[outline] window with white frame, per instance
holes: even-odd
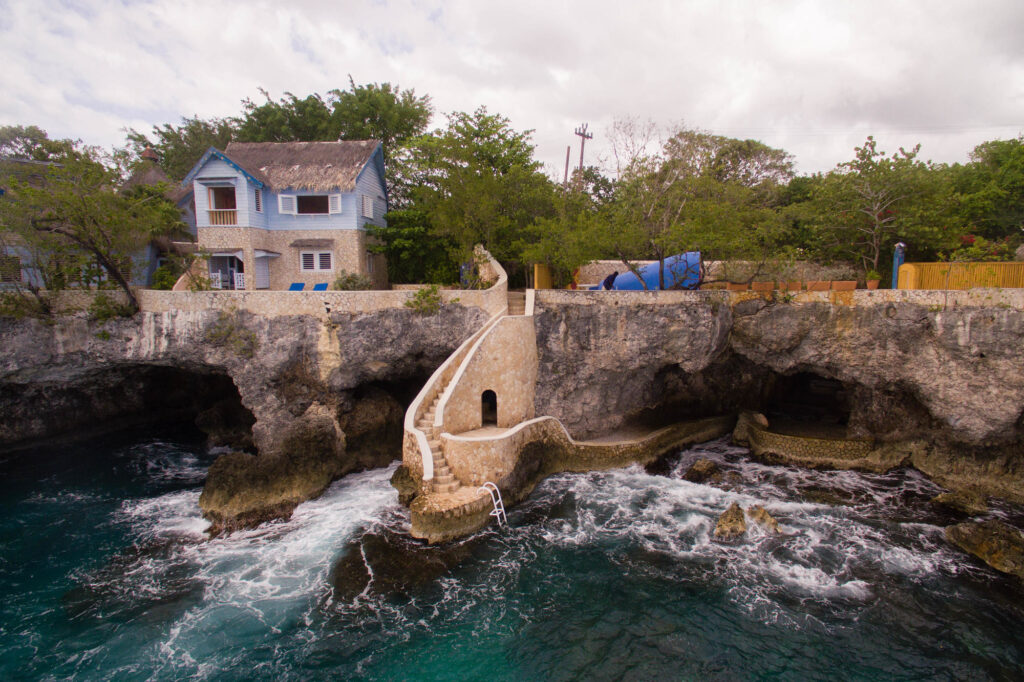
[[[278,195],[278,210],[280,214],[301,215],[317,215],[338,214],[342,212],[341,194],[310,194],[308,195]]]
[[[333,255],[331,251],[302,251],[300,254],[300,269],[305,272],[320,272],[333,270]]]
[[[374,219],[374,200],[372,196],[366,195],[362,195],[361,199],[362,201],[362,216],[367,218]]]

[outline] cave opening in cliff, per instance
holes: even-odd
[[[6,384],[2,390],[4,413],[10,417],[5,436],[11,436],[7,442],[0,442],[0,449],[15,449],[52,440],[73,441],[110,433],[146,430],[177,434],[183,439],[206,439],[208,445],[253,451],[252,435],[253,415],[243,404],[234,382],[226,373],[210,368],[183,368],[159,365],[129,364],[95,369],[78,374],[24,384]]]
[[[821,431],[823,435],[834,435],[826,432],[837,431],[845,432],[851,413],[851,401],[850,392],[843,382],[808,372],[800,372],[790,375],[772,374],[765,386],[762,394],[760,411],[766,415],[774,431],[792,431],[804,433]]]

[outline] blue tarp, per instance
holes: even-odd
[[[699,285],[701,260],[700,252],[689,252],[664,258],[664,271],[665,289],[694,289]],[[644,288],[635,274],[629,270],[621,273],[614,280],[612,290],[640,290]],[[659,288],[659,263],[655,262],[638,269],[649,290],[655,290]],[[603,286],[599,284],[590,290],[599,290]]]

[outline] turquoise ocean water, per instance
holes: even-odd
[[[409,520],[388,481],[394,467],[347,476],[317,500],[301,505],[290,520],[207,541],[196,503],[212,455],[186,437],[128,435],[76,446],[23,453],[0,462],[0,679],[218,679],[542,680],[663,679],[737,680],[1021,679],[1024,675],[1024,588],[945,545],[940,526],[953,521],[926,503],[939,489],[914,471],[875,475],[764,466],[747,460],[745,451],[717,441],[684,452],[667,476],[650,475],[640,468],[551,477],[509,515],[511,529],[487,531],[466,545],[457,565],[383,594],[371,587],[342,596],[332,586],[335,565],[368,533],[402,533]],[[728,545],[709,540],[715,517],[733,502],[765,505],[786,531],[775,537],[753,526],[745,543]],[[710,457],[735,475],[728,490],[685,482],[680,475],[697,456]],[[994,513],[1019,524],[1018,510],[998,506]]]

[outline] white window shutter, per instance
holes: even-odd
[[[367,218],[374,219],[374,205],[373,198],[368,195],[362,195],[361,199],[362,201],[362,215]]]
[[[333,194],[329,196],[329,214],[338,214],[342,212],[342,198],[340,194]]]
[[[301,269],[305,271],[306,270],[315,270],[315,254],[312,252],[302,252],[301,255]]]
[[[296,200],[296,196],[286,195],[278,195],[279,213],[284,214],[289,214],[293,215],[297,213]]]
[[[317,269],[324,271],[328,271],[332,270],[332,252],[318,252],[319,268]]]

